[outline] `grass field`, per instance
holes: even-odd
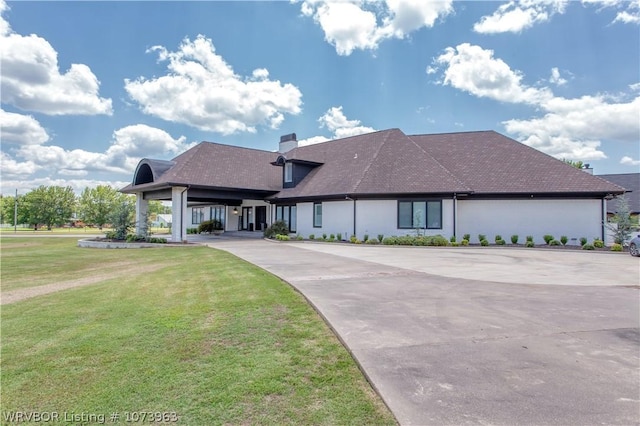
[[[71,228],[73,227],[56,227],[49,230],[45,227],[40,228],[36,231],[32,228],[19,227],[15,229],[12,227],[2,227],[0,230],[0,234],[21,234],[26,233],[45,236],[53,234],[77,234],[100,235],[104,235],[110,228],[104,228],[101,230],[97,228],[91,227]],[[170,228],[162,227],[164,228],[156,227],[151,228],[151,233],[154,235],[170,234]]]
[[[372,390],[347,352],[304,299],[279,279],[227,253],[203,247],[130,250],[77,249],[74,238],[3,238],[1,253],[2,292],[96,274],[105,278],[91,285],[1,306],[0,374],[3,425],[8,414],[15,411],[68,413],[105,416],[110,423],[112,413],[119,413],[119,423],[126,423],[126,412],[176,413],[180,424],[395,424],[393,417]]]

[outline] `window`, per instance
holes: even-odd
[[[224,206],[213,206],[211,207],[210,208],[210,216],[211,220],[216,220],[220,222],[223,228],[224,228],[225,220],[225,210]]]
[[[276,207],[276,221],[284,221],[287,225],[290,232],[296,232],[297,226],[297,208],[295,205],[289,206],[284,206],[280,205]]]
[[[442,229],[442,200],[434,200],[432,201],[398,201],[398,228],[411,229]]]
[[[204,219],[204,208],[192,208],[192,224],[200,224]]]
[[[314,203],[314,205],[313,212],[314,210],[313,225],[314,227],[318,228],[322,227],[322,203]]]
[[[285,163],[284,168],[284,181],[285,183],[289,183],[293,181],[293,175],[292,171],[293,165],[292,163]]]

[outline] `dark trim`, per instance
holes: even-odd
[[[319,225],[316,224],[316,205],[320,205],[322,209],[322,202],[314,202],[312,212],[313,216],[312,218],[313,228],[322,228],[322,223]],[[322,222],[323,211],[322,212],[321,216],[321,220]]]
[[[453,236],[456,237],[457,237],[456,233],[457,233],[456,213],[457,207],[457,196],[458,195],[454,194],[453,199]]]
[[[284,220],[287,224],[289,232],[295,233],[297,232],[297,204],[293,203],[294,204],[281,204],[275,205],[275,213],[274,218],[276,222],[277,220],[277,215],[278,207],[282,209],[283,216],[282,220]],[[291,225],[292,209],[292,208],[296,208],[296,229],[292,229]],[[289,207],[289,215],[288,220],[285,220],[284,215],[284,209],[285,207]]]
[[[494,193],[481,194],[475,193],[463,198],[458,199],[484,199],[482,200],[493,199],[497,200],[502,199],[600,199],[610,195],[616,194],[617,193],[587,192],[569,192],[565,193],[510,193],[506,194]]]
[[[602,198],[601,201],[601,239],[604,243],[606,241],[605,238],[606,237],[605,233],[606,213],[606,203],[605,198]]]
[[[417,229],[413,226],[410,227],[400,226],[400,203],[402,202],[411,203],[411,221],[413,225],[413,218],[414,214],[413,207],[413,203],[418,202],[425,202],[425,224],[421,227],[419,229],[431,230],[436,229],[443,229],[443,204],[442,199],[436,199],[430,198],[424,199],[397,199],[397,229]],[[440,210],[440,227],[430,227],[427,225],[429,221],[428,210],[428,206],[427,208],[429,202],[439,202],[440,207],[439,212]]]

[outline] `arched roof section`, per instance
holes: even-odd
[[[174,161],[147,159],[145,158],[140,161],[137,166],[134,174],[133,185],[138,185],[155,182],[168,170],[175,165]]]

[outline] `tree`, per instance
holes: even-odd
[[[49,230],[54,226],[60,226],[68,222],[71,218],[75,210],[76,200],[75,194],[70,186],[65,187],[55,186],[46,186],[42,185],[23,196],[23,202],[25,210],[25,222],[33,225],[35,229],[41,224],[46,225]]]
[[[79,199],[78,214],[80,219],[87,224],[94,225],[101,229],[105,224],[109,223],[109,215],[115,210],[118,205],[122,203],[127,196],[118,192],[117,190],[107,185],[100,185],[95,188],[85,188],[82,193]]]
[[[576,161],[572,160],[562,159],[563,162],[569,165],[578,169],[582,169],[585,168],[585,164],[581,161]]]
[[[629,203],[625,194],[615,199],[617,209],[610,223],[606,223],[606,227],[613,233],[614,242],[618,244],[622,244],[630,238],[634,225],[633,221],[631,217]]]
[[[114,238],[120,240],[125,240],[130,231],[135,225],[135,205],[130,197],[123,197],[116,205],[110,213],[108,217],[108,222],[112,224]]]

